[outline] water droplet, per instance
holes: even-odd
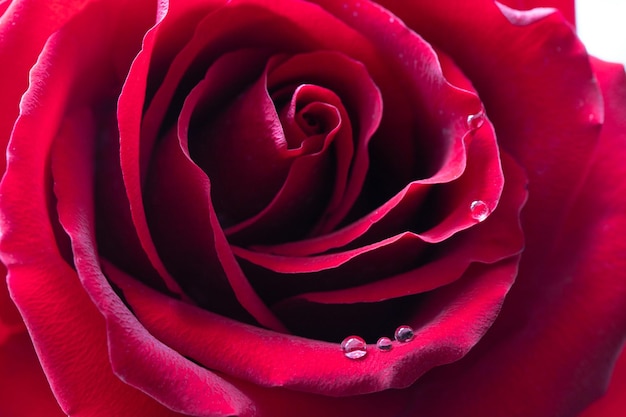
[[[378,339],[377,344],[378,349],[386,352],[392,350],[393,347],[391,339],[387,337],[382,337]]]
[[[411,327],[406,325],[402,325],[397,328],[395,332],[395,337],[396,341],[403,343],[405,343],[411,341],[414,337],[414,331]]]
[[[345,338],[341,344],[341,347],[344,352],[345,356],[351,359],[358,359],[362,358],[367,354],[366,350],[367,346],[365,342],[361,337],[353,335]]]
[[[485,116],[483,111],[479,111],[478,113],[469,115],[466,120],[468,129],[473,131],[478,129],[483,125],[485,120]]]
[[[470,210],[472,218],[480,222],[484,221],[488,217],[490,213],[490,209],[484,201],[480,200],[475,200],[470,205]]]

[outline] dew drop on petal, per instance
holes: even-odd
[[[353,335],[345,338],[341,344],[341,347],[346,357],[352,359],[359,359],[364,357],[367,353],[367,346],[365,342],[361,337]]]
[[[470,205],[470,210],[472,218],[480,222],[484,221],[488,217],[490,213],[490,209],[484,201],[480,200],[474,200]]]
[[[382,337],[378,339],[377,344],[378,349],[386,352],[392,350],[393,347],[391,339],[387,337]]]
[[[466,120],[468,129],[472,131],[479,129],[484,123],[485,119],[485,116],[483,111],[479,111],[478,113],[469,115]]]
[[[395,337],[396,341],[403,343],[405,343],[411,341],[414,337],[414,331],[411,327],[406,325],[402,325],[397,328],[395,332]]]

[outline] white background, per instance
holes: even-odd
[[[626,63],[626,0],[576,0],[576,15],[577,31],[580,38],[586,46],[590,54],[607,61]]]

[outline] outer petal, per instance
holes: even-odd
[[[47,156],[46,141],[52,137],[37,132],[38,125],[31,123],[34,118],[43,126],[50,127],[57,114],[48,111],[47,101],[58,96],[50,94],[42,97],[41,108],[33,107],[19,119],[11,144],[17,145],[9,160],[9,169],[3,181],[2,206],[11,222],[3,223],[4,262],[9,266],[9,288],[25,320],[36,350],[57,399],[66,414],[80,416],[137,415],[144,411],[159,416],[174,416],[170,412],[148,397],[128,386],[114,376],[108,358],[104,320],[83,289],[74,270],[58,254],[59,247],[49,222],[44,190],[44,174]],[[20,141],[39,138],[37,147],[20,146]],[[25,202],[20,190],[31,190]],[[56,78],[59,87],[64,88],[63,79]],[[39,109],[49,117],[40,117]],[[32,175],[22,175],[25,168]],[[46,130],[50,136],[55,129]],[[20,222],[24,217],[31,221]],[[29,248],[37,248],[34,254]],[[29,207],[25,216],[24,207]],[[10,255],[5,254],[8,247]]]
[[[0,341],[14,332],[25,329],[21,318],[14,304],[10,298],[7,287],[4,282],[6,277],[6,269],[4,265],[0,263],[0,277],[2,277],[0,284]]]
[[[449,416],[538,417],[575,416],[591,401],[599,396],[624,341],[626,330],[626,262],[626,242],[623,237],[626,232],[626,185],[623,180],[626,176],[626,171],[623,161],[626,156],[626,77],[622,66],[605,64],[595,61],[594,66],[605,96],[606,120],[591,170],[558,236],[558,245],[548,251],[549,259],[539,257],[534,250],[524,255],[519,275],[498,319],[488,334],[466,358],[446,368],[440,368],[425,376],[415,388],[415,415],[422,414],[430,417]]]
[[[2,184],[0,203],[4,212],[2,228],[2,261],[8,266],[10,291],[24,318],[42,365],[60,405],[67,414],[80,416],[140,415],[144,413],[160,416],[175,415],[150,398],[125,384],[113,374],[108,358],[104,320],[87,296],[71,266],[66,263],[59,252],[66,248],[50,221],[54,216],[54,210],[50,204],[48,160],[51,145],[64,117],[65,105],[71,97],[80,106],[82,95],[73,90],[74,83],[80,83],[82,73],[93,61],[93,52],[105,59],[107,42],[94,36],[90,38],[94,50],[82,51],[80,61],[68,59],[68,54],[76,53],[74,41],[63,43],[64,32],[58,34],[49,41],[42,57],[31,74],[32,84],[21,105],[21,115],[16,124],[9,149],[9,167]],[[111,9],[91,8],[84,20],[72,23],[85,30],[85,22],[105,22]],[[103,77],[93,87],[106,86],[107,77]],[[95,77],[103,74],[90,68],[89,74]],[[81,93],[88,96],[92,91],[83,88]],[[109,31],[98,31],[106,36]]]
[[[33,349],[31,340],[25,330],[3,340],[2,331],[0,323],[0,411],[3,416],[37,417],[44,416],[57,417],[66,416],[59,407],[52,393]]]
[[[626,138],[626,77],[622,66],[609,64],[596,60],[593,62],[600,84],[603,88],[607,105],[607,124],[603,132],[606,146],[601,147],[596,158],[601,166],[606,160],[613,166],[620,167],[621,171],[609,175],[600,166],[590,178],[598,181],[608,178],[619,180],[623,179],[626,174],[626,170],[619,161],[625,156]],[[626,411],[626,358],[626,350],[622,350],[621,355],[617,361],[606,395],[599,400],[582,413],[579,417],[616,417],[624,415]],[[625,225],[623,218],[626,208],[624,201],[625,188],[622,181],[614,184],[603,200],[597,201],[601,205],[605,200],[609,206],[603,209],[613,213],[604,226],[605,232],[619,224]],[[613,320],[616,329],[624,331],[625,327],[619,320]],[[623,240],[617,236],[612,244],[618,247]],[[611,252],[611,248],[608,241],[606,246],[599,250]],[[621,263],[622,271],[624,267],[623,254],[621,259],[617,258]],[[596,202],[592,194],[589,203]],[[614,264],[616,269],[621,266]]]
[[[108,359],[104,321],[83,290],[74,272],[61,261],[54,262],[50,259],[44,270],[27,266],[13,269],[10,276],[13,295],[19,302],[37,351],[59,403],[66,413],[73,416],[139,415],[172,416],[176,415],[143,394],[126,385],[113,375]]]
[[[0,81],[0,138],[0,148],[5,149],[13,125],[18,115],[18,106],[21,95],[25,92],[28,86],[28,74],[45,42],[51,34],[68,21],[92,0],[15,0],[0,4],[0,9],[9,6],[0,17]],[[5,162],[3,157],[0,162],[0,172],[4,171]]]
[[[249,415],[250,408],[247,399],[238,391],[219,377],[189,361],[178,353],[160,343],[149,335],[115,293],[100,270],[97,260],[94,227],[93,182],[93,142],[82,140],[93,135],[84,125],[88,125],[89,117],[83,113],[66,115],[66,122],[56,139],[52,153],[52,171],[58,203],[59,220],[70,237],[73,251],[73,260],[82,287],[75,284],[77,290],[82,289],[91,299],[93,309],[103,315],[106,327],[105,335],[109,354],[100,359],[111,367],[113,372],[120,380],[154,398],[169,409],[201,417],[211,417],[237,414],[243,417]],[[134,405],[121,403],[119,413],[132,413]],[[202,392],[202,396],[197,396],[197,392]]]
[[[622,351],[622,353],[616,364],[607,393],[582,413],[578,417],[619,417],[623,416],[626,409],[626,397],[624,394],[626,391],[626,351]]]

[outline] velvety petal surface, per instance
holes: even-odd
[[[78,416],[103,416],[111,413],[134,414],[147,409],[156,415],[175,415],[161,407],[147,396],[132,389],[113,375],[108,358],[105,326],[101,315],[87,296],[74,270],[61,257],[51,226],[47,221],[49,217],[45,188],[46,154],[46,141],[52,141],[55,129],[50,129],[48,135],[43,134],[33,135],[41,126],[27,123],[34,119],[54,124],[55,115],[52,111],[43,116],[39,111],[47,108],[35,106],[21,116],[11,143],[16,144],[34,137],[39,137],[39,152],[31,152],[32,148],[28,146],[16,146],[26,152],[15,151],[9,158],[10,172],[17,174],[24,169],[31,175],[19,175],[7,174],[3,182],[2,204],[7,213],[14,213],[13,219],[17,219],[24,213],[22,204],[16,204],[14,199],[22,193],[9,191],[22,189],[39,190],[29,195],[29,214],[40,221],[14,222],[3,224],[3,260],[9,267],[9,285],[12,296],[19,305],[38,355],[58,402],[65,413]],[[6,255],[6,247],[11,247],[10,255]],[[37,248],[35,255],[29,248]],[[59,78],[59,87],[64,87]]]
[[[0,333],[0,340],[12,333],[19,331],[24,330],[24,325],[21,317],[14,303],[11,299],[5,282],[6,278],[6,267],[2,264],[0,264],[0,276],[3,278],[0,286],[0,327],[2,330]]]
[[[46,416],[55,417],[65,416],[53,396],[38,359],[33,348],[29,335],[25,330],[7,337],[2,336],[2,324],[0,324],[0,408],[3,414],[7,416],[32,417]]]
[[[606,393],[578,416],[580,417],[616,417],[621,416],[626,408],[626,400],[624,396],[626,389],[626,355],[623,350],[615,365],[608,388]]]
[[[80,282],[98,310],[104,315],[111,367],[115,375],[125,382],[139,389],[163,404],[169,409],[186,414],[205,416],[237,414],[243,416],[252,415],[252,407],[247,399],[238,390],[215,375],[196,365],[150,336],[148,332],[143,328],[113,290],[100,270],[96,250],[94,229],[93,178],[89,173],[93,171],[93,143],[81,140],[88,133],[81,129],[79,120],[85,120],[85,116],[78,118],[69,116],[67,130],[63,130],[56,139],[52,154],[52,174],[55,180],[55,194],[58,200],[59,220],[71,238],[74,262]],[[194,401],[189,401],[190,393],[203,390],[204,395]],[[73,168],[70,172],[67,168],[73,160]]]
[[[626,79],[623,66],[593,61],[604,98],[605,119],[597,149],[593,155],[591,169],[556,237],[559,243],[549,251],[551,262],[531,251],[524,254],[516,283],[492,329],[470,354],[460,362],[431,372],[415,386],[415,413],[424,413],[430,416],[471,416],[487,414],[495,416],[575,416],[591,402],[600,396],[609,379],[614,362],[622,347],[626,322],[626,313],[623,307],[626,297],[626,283],[623,254],[625,250],[623,236],[626,225],[623,213],[626,208],[624,184],[606,178],[624,178],[624,151],[626,118],[621,110],[626,104]],[[452,396],[456,402],[444,401]]]
[[[3,64],[0,68],[0,87],[3,92],[0,98],[0,144],[4,150],[19,111],[18,105],[21,97],[28,87],[28,72],[35,63],[38,56],[49,36],[92,1],[88,0],[61,0],[57,1],[35,0],[4,2],[0,8],[6,7],[5,11],[0,17],[0,60]],[[0,172],[4,172],[5,162],[4,158],[0,158]]]
[[[107,330],[102,314],[84,290],[91,289],[94,301],[105,299],[112,303],[117,298],[111,289],[96,287],[82,276],[82,283],[73,267],[63,259],[67,249],[55,222],[50,222],[57,211],[50,191],[51,175],[57,175],[60,213],[65,207],[78,208],[72,214],[81,220],[68,221],[80,228],[80,240],[72,243],[83,255],[74,256],[75,265],[90,265],[83,244],[94,246],[95,241],[84,238],[90,231],[91,194],[84,184],[92,178],[87,171],[93,162],[90,150],[96,144],[81,139],[94,136],[94,120],[88,110],[67,112],[64,104],[83,74],[84,67],[68,64],[82,61],[87,67],[94,62],[82,53],[83,60],[76,60],[75,44],[66,42],[73,30],[88,31],[87,27],[93,27],[93,15],[86,15],[85,20],[79,20],[49,41],[47,49],[31,74],[32,84],[22,104],[22,111],[12,138],[12,152],[9,156],[9,173],[4,177],[1,203],[12,221],[3,223],[3,260],[9,269],[9,286],[12,296],[19,305],[37,352],[59,404],[67,414],[79,416],[136,415],[147,412],[152,415],[177,415],[143,393],[134,389],[114,375],[108,349],[114,357],[117,349],[107,346]],[[71,185],[75,177],[70,169],[76,161],[81,161],[75,168],[79,170],[87,168],[76,187]],[[52,173],[47,162],[54,146],[58,152]],[[81,197],[87,199],[74,206],[71,199],[77,191],[86,191]],[[132,380],[132,375],[118,369],[124,380]],[[114,324],[109,326],[109,331],[122,333]],[[22,189],[31,190],[24,203]],[[83,91],[84,105],[88,103],[88,91]],[[90,12],[102,15],[102,9],[94,8]],[[41,85],[42,79],[50,82],[44,90]],[[37,146],[32,146],[31,138],[36,138]],[[125,354],[137,353],[123,348]],[[37,296],[29,294],[36,287]],[[72,192],[66,193],[64,182]],[[124,344],[124,338],[114,338]]]

